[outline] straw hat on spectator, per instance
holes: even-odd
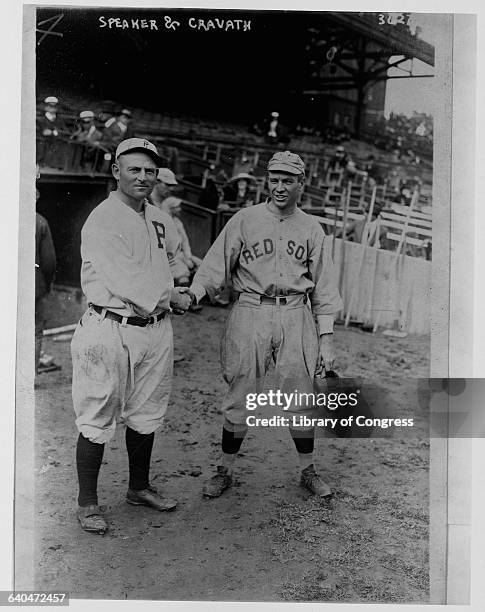
[[[234,182],[240,180],[245,180],[250,181],[257,182],[257,178],[254,176],[244,172],[242,172],[230,178],[228,182]]]

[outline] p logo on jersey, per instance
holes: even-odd
[[[158,247],[163,249],[164,247],[165,235],[165,226],[161,223],[157,221],[152,220],[152,223],[155,229],[155,230],[157,237],[158,243]]]

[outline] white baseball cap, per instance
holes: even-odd
[[[79,115],[81,119],[94,119],[94,114],[92,111],[88,110],[84,111],[81,111]]]
[[[169,168],[160,168],[158,172],[158,174],[157,179],[162,182],[168,185],[178,185],[175,175]]]
[[[272,117],[277,118],[279,117],[279,113],[277,112],[272,112],[271,115]]]
[[[149,155],[154,160],[158,167],[163,163],[158,153],[156,146],[148,140],[140,138],[130,138],[122,141],[116,149],[115,158],[116,159],[121,155],[133,151],[141,151]]]
[[[53,96],[49,96],[45,98],[44,103],[47,104],[58,104],[59,101],[57,97]]]

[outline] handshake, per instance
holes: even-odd
[[[194,294],[190,291],[188,287],[176,287],[171,290],[170,305],[174,314],[180,315],[185,313],[189,308],[195,300]]]

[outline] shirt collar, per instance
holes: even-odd
[[[287,219],[291,217],[297,213],[298,209],[298,204],[292,212],[286,215],[279,215],[275,213],[270,210],[269,205],[271,201],[271,197],[268,197],[265,202],[265,208],[268,213],[273,217],[279,219]]]

